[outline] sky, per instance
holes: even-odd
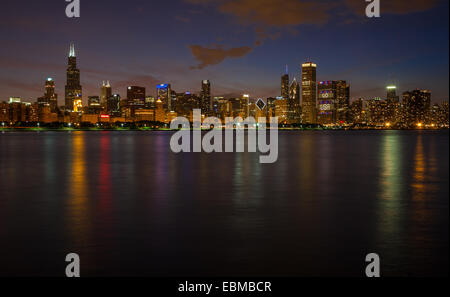
[[[154,95],[158,83],[170,83],[176,92],[199,92],[202,79],[210,79],[213,96],[237,96],[248,92],[252,98],[280,96],[280,78],[288,64],[290,77],[300,78],[301,62],[310,61],[317,63],[317,80],[346,80],[351,86],[351,99],[361,98],[386,97],[386,85],[397,84],[399,93],[417,88],[431,90],[434,103],[449,99],[449,0],[381,0],[381,18],[369,18],[365,16],[366,0],[168,0],[164,1],[146,0],[81,0],[81,18],[68,18],[65,13],[67,0],[41,0],[36,1],[2,1],[0,12],[0,101],[7,101],[9,97],[21,97],[23,101],[33,102],[44,93],[44,82],[49,77],[54,78],[60,104],[63,104],[69,43],[74,41],[83,90],[83,101],[87,103],[87,96],[99,95],[102,81],[109,80],[115,93],[125,97],[127,85],[137,85],[146,87],[148,95]]]

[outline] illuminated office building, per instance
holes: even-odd
[[[145,87],[135,86],[129,86],[127,89],[127,96],[128,106],[131,107],[133,113],[135,109],[144,108],[145,105],[146,91]]]
[[[278,119],[279,124],[287,124],[289,119],[288,118],[289,113],[288,104],[288,100],[286,99],[280,99],[275,101],[275,116],[279,118]]]
[[[399,102],[399,97],[396,93],[397,87],[393,85],[389,85],[391,86],[387,86],[386,91],[387,89],[387,95],[386,99],[391,102]]]
[[[208,114],[210,110],[211,112],[212,107],[211,92],[211,85],[209,80],[204,80],[202,81],[200,97],[201,101],[201,108],[202,114]]]
[[[110,98],[112,95],[112,89],[109,81],[106,82],[106,84],[104,80],[102,84],[101,91],[100,102],[101,106],[106,107],[108,98]]]
[[[290,85],[289,89],[288,108],[288,122],[291,123],[300,123],[301,118],[300,103],[300,86],[297,81],[295,77]]]
[[[311,62],[307,62],[302,64],[302,79],[301,83],[302,103],[301,105],[302,109],[302,123],[316,123],[316,73],[317,65]]]
[[[119,116],[120,114],[120,106],[121,98],[119,94],[114,94],[108,98],[107,103],[107,110],[108,114],[116,116]]]
[[[317,115],[317,122],[321,124],[332,124],[336,122],[336,112],[337,90],[337,83],[334,81],[320,81],[318,84],[317,91],[318,99],[317,104],[318,108]]]
[[[153,96],[146,96],[145,101],[145,108],[155,108],[155,97]]]
[[[155,121],[158,122],[165,123],[166,119],[166,113],[164,107],[164,102],[160,99],[159,98],[156,102],[155,117]]]
[[[288,67],[286,64],[286,72],[281,77],[281,97],[284,99],[288,100],[289,98],[289,80]]]
[[[65,88],[65,106],[67,111],[73,111],[75,106],[79,105],[78,103],[74,104],[77,99],[77,102],[82,100],[82,88],[80,84],[80,72],[77,68],[77,61],[75,51],[74,44],[71,44],[69,54],[68,61],[67,76],[67,80]]]
[[[412,126],[422,124],[426,121],[428,111],[430,107],[431,101],[431,92],[427,90],[414,90],[412,91],[408,91],[403,93],[403,105],[405,117],[404,121],[408,126]]]
[[[160,84],[158,85],[157,86],[157,99],[159,99],[162,101],[164,109],[170,111],[172,108],[172,94],[171,85],[169,84]]]
[[[336,122],[340,124],[349,122],[350,114],[350,85],[344,80],[340,80],[336,82],[336,97],[335,102],[336,118]]]

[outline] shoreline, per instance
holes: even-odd
[[[104,131],[117,132],[129,132],[133,131],[142,132],[174,132],[182,130],[188,130],[193,131],[198,129],[175,129],[165,128],[161,129],[147,128],[116,128],[112,129],[90,128],[0,128],[0,132],[75,132],[79,131],[88,132],[100,132]],[[370,128],[331,128],[327,129],[321,128],[278,128],[278,131],[448,131],[450,128],[438,128],[402,129]],[[237,129],[233,129],[234,130],[258,130],[256,129],[250,129],[246,128],[242,129]],[[206,132],[213,129],[200,129]],[[228,130],[225,128],[220,128],[216,130]],[[271,130],[269,127],[265,130]]]

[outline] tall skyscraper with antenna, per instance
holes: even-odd
[[[288,65],[286,65],[286,69],[285,74],[281,76],[281,97],[284,99],[288,100],[289,98],[289,78],[288,69]]]
[[[74,111],[74,103],[80,103],[82,99],[82,88],[80,84],[80,72],[77,68],[75,48],[73,43],[71,43],[69,52],[67,74],[67,79],[65,89],[65,106],[67,111]]]
[[[109,81],[108,80],[105,84],[105,81],[103,81],[101,89],[101,105],[106,108],[108,99],[112,96],[112,89]]]

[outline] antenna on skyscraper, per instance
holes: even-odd
[[[73,41],[72,43],[71,41],[70,46],[69,57],[75,57],[75,49]]]
[[[288,71],[288,65],[286,63],[286,68],[285,72],[286,70],[285,74],[289,74]]]

